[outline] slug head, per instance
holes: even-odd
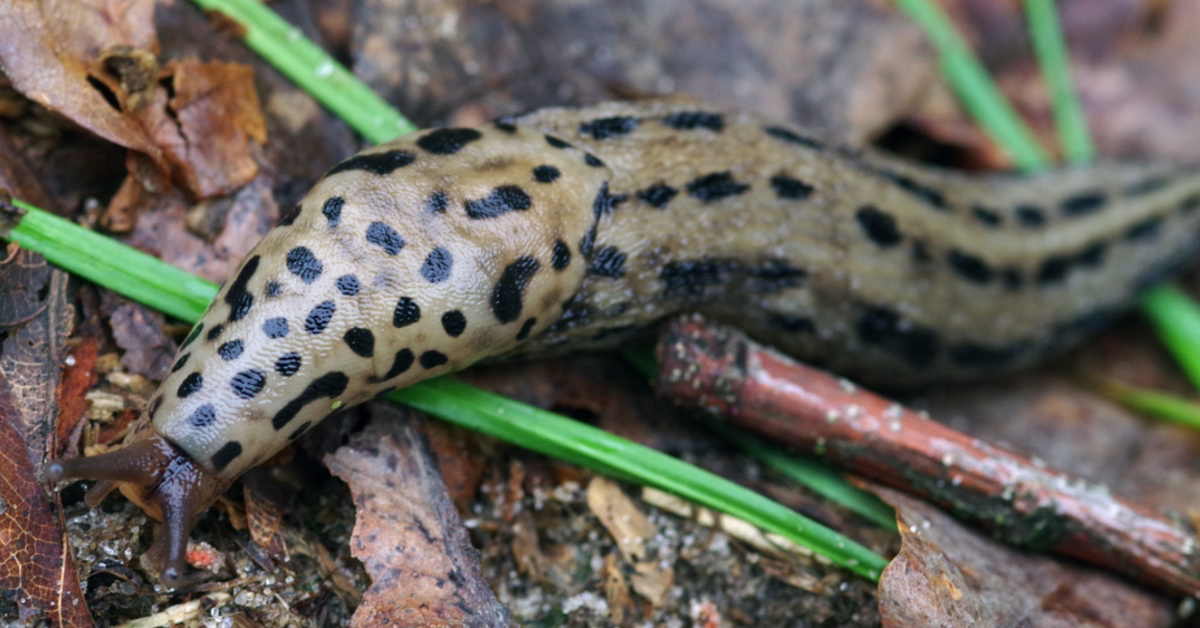
[[[144,429],[135,433],[122,449],[100,455],[52,461],[45,469],[45,478],[52,482],[77,479],[100,480],[88,490],[84,500],[91,507],[96,507],[115,487],[152,517],[163,522],[147,555],[153,564],[159,565],[162,584],[172,588],[181,584],[186,570],[186,547],[188,538],[197,516],[206,509],[226,490],[230,482],[204,469],[185,453],[151,430]]]

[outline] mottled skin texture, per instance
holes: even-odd
[[[1103,166],[1036,177],[971,177],[907,164],[872,152],[837,148],[750,114],[720,112],[691,102],[649,101],[536,111],[479,128],[424,131],[367,151],[335,167],[253,251],[200,322],[144,416],[154,424],[133,439],[155,442],[170,462],[125,462],[124,475],[106,471],[107,460],[52,469],[52,477],[99,477],[122,482],[142,471],[140,502],[161,500],[162,466],[184,464],[198,479],[177,490],[183,528],[232,481],[328,415],[384,392],[495,357],[534,356],[614,345],[673,313],[698,310],[743,328],[763,341],[869,383],[892,386],[971,377],[1018,367],[1068,346],[1122,310],[1145,283],[1174,267],[1195,245],[1200,209],[1200,177],[1173,166]]]

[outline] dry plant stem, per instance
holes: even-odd
[[[859,475],[931,500],[960,518],[984,527],[1000,540],[1029,550],[1050,551],[1101,566],[1173,595],[1193,596],[1200,593],[1200,557],[1194,530],[1183,530],[1153,510],[1110,495],[1105,489],[1035,463],[1026,458],[952,430],[912,410],[861,389],[847,381],[801,365],[756,344],[733,330],[707,324],[696,316],[671,321],[659,345],[659,393],[681,405],[701,409],[734,425],[770,437],[779,443],[820,456]]]

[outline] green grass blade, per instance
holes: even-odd
[[[1084,382],[1101,394],[1136,411],[1186,426],[1200,431],[1200,403],[1163,392],[1138,388],[1113,379],[1092,374],[1084,375]]]
[[[1200,308],[1188,295],[1178,288],[1169,284],[1159,284],[1148,291],[1142,298],[1140,303],[1142,312],[1151,319],[1161,340],[1177,361],[1194,386],[1200,389],[1200,356],[1195,348],[1200,347]]]
[[[887,561],[860,545],[815,522],[802,517],[790,509],[725,479],[646,447],[613,436],[602,430],[496,395],[474,389],[456,380],[442,378],[393,393],[388,397],[464,427],[514,442],[520,433],[523,446],[556,456],[563,456],[561,440],[571,444],[570,461],[600,471],[638,478],[641,483],[658,488],[743,519],[761,528],[794,539],[801,536],[800,545],[808,547],[838,564],[868,579],[877,580]]]
[[[393,398],[450,421],[535,451],[674,493],[698,503],[744,519],[812,550],[854,573],[876,581],[887,560],[860,545],[764,497],[703,470],[656,451],[567,418],[448,379],[444,378],[418,384],[393,394]],[[215,295],[218,287],[122,244],[22,203],[25,214],[15,228],[3,235],[36,252],[42,253],[56,265],[143,303],[194,323]]]
[[[1043,75],[1049,89],[1056,129],[1065,158],[1071,163],[1084,164],[1091,162],[1094,157],[1094,149],[1080,105],[1071,81],[1069,58],[1053,0],[1025,0],[1025,9],[1031,37]]]
[[[1,236],[16,242],[24,248],[41,254],[53,264],[73,274],[84,277],[181,320],[192,322],[198,319],[216,294],[218,288],[215,284],[165,263],[157,258],[15,199],[12,204],[25,212],[17,226]]]
[[[822,461],[806,456],[784,452],[768,445],[759,439],[734,429],[718,425],[717,429],[723,438],[733,443],[774,470],[885,529],[896,530],[896,518],[894,509],[873,495],[850,484],[841,473]]]
[[[416,127],[322,49],[302,35],[300,31],[284,20],[263,3],[256,0],[192,0],[201,8],[223,14],[243,27],[245,43],[281,72],[341,118],[361,135],[374,143],[381,143],[413,131]]]
[[[897,0],[897,5],[924,29],[941,56],[943,71],[968,110],[987,133],[1010,154],[1017,166],[1024,170],[1038,170],[1047,166],[1051,160],[1032,132],[1004,98],[981,64],[938,5],[929,0]]]

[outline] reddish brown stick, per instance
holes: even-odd
[[[1181,529],[1155,511],[1109,494],[1104,488],[1037,465],[1026,458],[948,428],[898,404],[860,389],[843,379],[798,364],[727,329],[707,324],[695,316],[670,323],[659,345],[660,370],[658,391],[681,405],[704,410],[737,426],[766,436],[779,443],[816,454],[852,472],[930,500],[959,517],[988,529],[995,536],[1008,544],[1040,551],[1048,550],[1110,569],[1173,595],[1200,595],[1200,557],[1194,531]]]

